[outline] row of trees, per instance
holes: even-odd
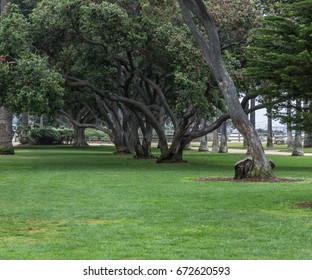
[[[231,118],[235,126],[247,140],[253,163],[246,173],[247,177],[273,177],[271,163],[266,158],[255,128],[249,122],[247,114],[268,104],[279,104],[291,98],[283,93],[292,94],[286,87],[282,87],[271,78],[257,76],[247,62],[256,59],[247,35],[249,31],[260,25],[259,18],[261,10],[248,0],[231,1],[227,0],[193,1],[154,1],[150,0],[134,1],[129,0],[101,1],[92,0],[36,1],[24,0],[21,7],[10,4],[2,16],[0,30],[0,70],[1,104],[14,113],[28,112],[35,114],[61,114],[69,120],[74,128],[76,139],[75,146],[86,145],[83,132],[85,128],[92,127],[100,129],[109,135],[118,151],[129,151],[138,157],[151,158],[152,130],[157,133],[161,155],[157,161],[181,161],[184,148],[193,139],[203,136],[219,127],[226,120]],[[173,140],[168,144],[164,130],[164,122],[169,118],[174,128]],[[271,96],[263,94],[268,85],[273,86],[284,94]],[[247,103],[259,95],[263,96],[261,105],[247,109]],[[206,119],[214,119],[207,125]],[[139,131],[143,136],[143,141],[139,136]]]
[[[311,35],[312,33],[311,20],[312,2],[308,0],[304,1],[284,1],[272,7],[272,10],[267,10],[263,20],[261,28],[253,29],[249,37],[250,42],[247,48],[248,58],[248,62],[245,72],[248,77],[254,84],[254,89],[260,92],[262,104],[266,102],[269,114],[287,124],[289,132],[294,129],[296,132],[294,153],[300,155],[302,152],[302,142],[301,135],[304,130],[306,134],[305,146],[311,146],[311,121],[312,117],[311,106],[311,85],[312,57],[311,53],[312,47]],[[272,100],[279,101],[273,103]]]

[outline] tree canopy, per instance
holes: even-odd
[[[0,52],[1,56],[0,69],[0,79],[1,105],[16,113],[20,113],[26,110],[31,113],[36,114],[41,114],[45,112],[51,114],[55,113],[55,110],[61,107],[62,103],[64,80],[59,72],[49,64],[47,57],[37,54],[36,48],[32,45],[30,32],[31,32],[30,24],[17,6],[9,4],[3,14],[0,23]]]
[[[13,1],[8,5],[0,24],[0,74],[1,104],[18,113],[25,111],[35,114],[60,112],[70,120],[74,126],[81,128],[97,126],[106,131],[117,147],[124,147],[138,155],[150,156],[150,149],[152,130],[158,135],[161,154],[160,160],[182,160],[182,152],[187,143],[215,129],[231,116],[234,123],[243,133],[255,153],[263,154],[261,143],[257,140],[256,131],[250,126],[246,114],[252,110],[244,109],[248,100],[261,92],[263,102],[274,99],[279,106],[288,99],[308,99],[310,84],[308,77],[311,70],[311,33],[310,14],[302,9],[311,1],[295,1],[282,6],[274,16],[265,9],[264,23],[259,27],[259,19],[263,11],[258,4],[250,0],[207,0],[177,1],[165,1],[143,0],[139,1],[123,0],[102,1],[98,0],[66,0],[62,1],[46,0]],[[174,129],[173,141],[169,144],[163,131],[165,120],[170,120]],[[247,91],[252,87],[264,89],[265,84],[270,90],[270,95],[259,91],[254,95]],[[200,127],[202,121],[217,116],[217,120],[204,128]],[[259,161],[265,160],[264,168],[270,169],[268,162],[260,155]],[[249,59],[249,67],[243,71]],[[238,98],[239,94],[243,97],[241,103]],[[247,48],[249,57],[245,56]]]
[[[300,130],[311,131],[311,98],[312,94],[311,89],[312,55],[312,34],[311,19],[312,5],[311,1],[301,0],[303,1],[287,1],[283,3],[275,5],[275,12],[264,17],[262,27],[252,30],[250,38],[250,44],[247,49],[249,55],[248,66],[246,70],[246,74],[261,92],[264,99],[271,102],[267,106],[273,106],[273,111],[274,115],[286,123],[291,122],[294,124],[294,128],[299,128]],[[290,106],[295,113],[286,115],[283,109]],[[298,108],[298,99],[304,102],[305,106]]]

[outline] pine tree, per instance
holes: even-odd
[[[312,82],[311,78],[312,66],[312,5],[312,0],[303,0],[283,3],[276,5],[275,13],[265,16],[263,20],[263,26],[252,31],[250,38],[250,44],[247,50],[249,55],[249,62],[245,74],[250,78],[252,83],[262,92],[263,99],[273,101],[267,106],[271,106],[273,110],[273,116],[279,118],[282,122],[294,124],[292,128],[307,131],[311,131],[311,105],[300,108],[296,105],[296,100],[300,99],[307,104],[311,104],[311,94]],[[292,110],[292,114],[285,114],[285,108]]]

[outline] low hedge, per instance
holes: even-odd
[[[0,146],[0,155],[14,155],[15,153],[13,148],[6,147],[2,146]]]
[[[30,138],[32,143],[38,145],[46,145],[61,144],[61,134],[56,130],[52,128],[34,128],[36,129],[32,129],[30,133]]]

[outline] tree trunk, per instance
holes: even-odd
[[[184,148],[184,150],[192,150],[192,143],[190,142],[186,144]]]
[[[227,138],[227,123],[228,122],[224,121],[221,127],[221,134],[220,147],[218,153],[228,153]]]
[[[289,121],[287,124],[287,147],[288,151],[293,151],[294,139],[293,139],[291,123]],[[287,116],[290,117],[291,115],[291,101],[288,101],[287,112]]]
[[[208,12],[206,7],[202,0],[178,0],[184,17],[184,19],[198,44],[214,76],[228,108],[228,111],[234,125],[247,141],[252,159],[252,163],[245,174],[246,177],[253,177],[270,178],[274,177],[272,170],[272,167],[265,154],[259,137],[257,132],[249,120],[239,101],[238,94],[234,83],[224,65],[222,58],[219,39],[216,27],[212,17]],[[201,22],[206,31],[207,39],[202,33],[194,21],[193,14]]]
[[[115,150],[114,154],[131,154],[127,146],[127,143],[125,143],[124,135],[122,134],[118,134],[117,136],[110,140],[113,142],[113,143],[115,147],[116,151]]]
[[[293,151],[293,147],[294,143],[292,132],[291,125],[289,124],[287,124],[287,147],[288,151]]]
[[[160,108],[160,110],[158,120],[159,124],[162,128],[162,129],[165,136],[165,124],[166,116],[166,112],[164,108]],[[158,143],[157,148],[160,148],[161,143],[159,143],[159,137],[158,139]],[[158,137],[158,134],[157,135]]]
[[[295,133],[295,137],[293,149],[292,156],[304,156],[304,153],[302,145],[302,132],[298,130],[296,130]]]
[[[305,148],[311,148],[312,146],[312,134],[311,132],[307,132],[306,134],[305,132],[304,147]]]
[[[11,113],[7,111],[4,107],[1,107],[0,110],[0,146],[9,148],[13,148],[12,139],[13,141],[13,136],[12,121],[13,117]],[[0,11],[0,16],[3,11],[4,11],[5,5],[10,1],[8,0],[1,0],[0,5],[1,10]]]
[[[0,14],[3,12],[6,5],[9,1],[10,0],[1,0],[0,3],[1,4],[0,7],[1,9]]]
[[[155,158],[152,154],[151,146],[152,142],[152,134],[153,130],[151,126],[147,124],[146,125],[143,131],[142,132],[143,136],[142,143],[141,142],[139,138],[140,137],[137,137],[135,147],[135,157],[141,159],[151,159]]]
[[[267,119],[268,123],[267,134],[267,145],[266,143],[267,148],[271,150],[272,148],[273,150],[273,137],[272,120],[272,111],[271,109],[267,109]]]
[[[30,128],[29,127],[29,117],[27,112],[23,112],[21,115],[21,124],[22,122],[21,131],[21,137],[28,137]]]
[[[13,138],[12,119],[13,118],[12,113],[8,112],[4,107],[1,107],[0,110],[0,146],[10,148],[14,147],[13,146],[12,142]]]
[[[254,110],[251,114],[250,112],[250,120],[251,124],[255,127],[253,128],[256,128],[256,113]],[[256,103],[256,102],[254,98],[250,100],[250,107],[251,109],[255,107]]]
[[[205,136],[201,137],[200,141],[200,145],[198,151],[201,152],[207,152],[209,151],[208,144],[208,139],[207,135],[203,135]]]
[[[244,136],[243,139],[243,149],[244,147],[247,151],[246,150],[246,155],[250,155],[250,149],[248,145],[247,140]],[[249,103],[250,103],[249,101],[246,105],[245,109],[249,109]]]
[[[76,148],[84,148],[89,146],[86,140],[85,133],[85,128],[82,128],[75,125],[73,125],[74,129],[74,142],[73,146]]]
[[[243,160],[240,161],[235,164],[235,176],[234,178],[239,180],[242,179],[248,178],[248,175],[250,171],[253,167],[254,163],[253,159],[250,157],[248,157]],[[275,167],[275,164],[270,160],[269,159],[269,164],[270,164],[272,169],[276,168]]]
[[[212,151],[213,153],[217,153],[219,149],[218,131],[218,129],[217,129],[213,131],[213,136],[212,147]],[[215,121],[215,117],[214,120],[212,121]]]
[[[207,134],[203,136],[200,139],[200,145],[198,151],[201,152],[207,152],[209,151],[208,146],[208,139]],[[205,128],[207,123],[206,120],[203,119],[202,122],[202,126],[203,130]]]
[[[39,127],[42,128],[44,127],[44,115],[41,115],[40,118],[40,122]]]
[[[183,151],[185,147],[186,146],[182,144],[180,140],[180,139],[175,138],[177,139],[173,139],[171,144],[170,147],[167,152],[163,154],[158,158],[157,163],[174,163],[185,162],[183,159]]]
[[[185,162],[183,159],[183,151],[185,147],[190,141],[185,141],[184,137],[189,128],[189,125],[187,121],[181,123],[177,129],[175,130],[171,144],[168,150],[164,152],[161,152],[161,154],[157,161],[157,163],[170,162]]]
[[[302,132],[301,130],[297,128],[295,132],[295,135],[294,144],[292,156],[304,156],[303,148],[302,143]],[[300,99],[299,98],[296,102],[296,115],[300,118],[302,103]]]

